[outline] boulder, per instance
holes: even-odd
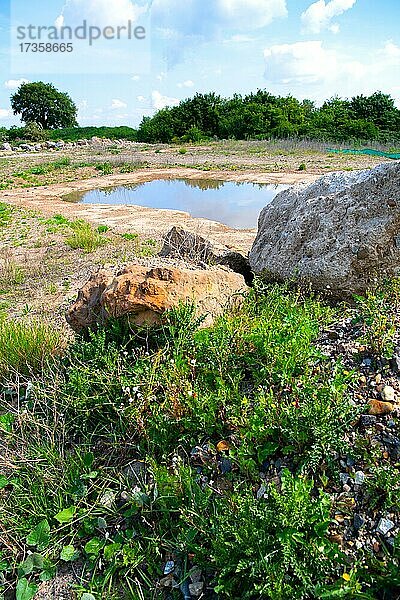
[[[205,316],[204,326],[211,325],[215,317],[221,314],[227,305],[239,302],[246,289],[244,278],[240,275],[223,268],[205,269],[192,269],[169,267],[161,267],[151,268],[139,265],[133,265],[123,269],[115,275],[110,271],[102,270],[95,274],[79,292],[77,301],[71,306],[66,315],[67,321],[76,332],[105,323],[110,316],[114,318],[129,317],[130,322],[137,325],[153,324],[158,322],[165,311],[182,303],[193,302],[196,306],[198,316]]]
[[[56,142],[52,141],[46,141],[46,147],[49,149],[55,149],[57,146]]]
[[[12,146],[8,143],[1,143],[0,146],[0,150],[7,151],[12,151]]]
[[[371,170],[352,172],[336,172],[323,177],[312,184],[294,187],[280,193],[269,206],[263,209],[259,219],[258,233],[250,254],[250,265],[254,272],[276,281],[295,280],[303,282],[320,291],[327,291],[336,297],[348,297],[355,293],[361,294],[386,277],[400,276],[400,162],[385,163]]]
[[[162,257],[176,258],[181,259],[188,260],[201,265],[221,265],[226,266],[233,271],[242,275],[245,279],[246,283],[250,284],[253,279],[248,258],[239,252],[232,250],[227,247],[208,240],[199,235],[178,227],[173,227],[165,236],[163,242],[163,246],[159,254]]]

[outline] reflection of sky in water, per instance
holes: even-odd
[[[206,218],[223,223],[231,227],[239,229],[256,228],[259,214],[263,207],[270,203],[277,194],[289,186],[246,183],[227,182],[210,180],[178,180],[156,180],[140,184],[103,189],[92,190],[87,192],[70,194],[66,199],[87,204],[136,205],[153,208],[172,209],[188,212],[194,217]]]

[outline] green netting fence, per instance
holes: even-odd
[[[354,154],[363,155],[379,156],[393,159],[400,160],[400,153],[391,153],[370,149],[328,149],[327,152],[332,153]]]

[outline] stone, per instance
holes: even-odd
[[[310,185],[297,186],[282,192],[261,212],[257,236],[250,253],[250,266],[256,274],[263,274],[267,280],[278,281],[296,280],[319,291],[324,291],[339,298],[352,297],[354,293],[361,294],[386,277],[397,277],[400,273],[400,249],[396,247],[395,237],[400,229],[400,206],[388,206],[388,201],[397,196],[400,185],[400,161],[380,165],[373,169],[354,172],[339,172],[326,175]],[[358,246],[357,255],[351,250]]]
[[[1,144],[0,145],[0,150],[7,151],[12,151],[12,146],[8,143],[3,143]]]
[[[390,520],[385,518],[381,518],[378,523],[376,530],[379,534],[385,535],[395,527],[395,524]]]
[[[46,143],[46,147],[49,149],[55,149],[57,147],[56,142],[52,141],[47,141]]]
[[[204,583],[202,582],[196,582],[198,583],[193,583],[189,584],[189,591],[191,595],[192,596],[197,597],[201,595],[204,587]]]
[[[382,391],[381,393],[382,399],[386,402],[393,403],[396,401],[394,388],[390,386],[385,386]]]
[[[223,265],[244,276],[246,283],[250,284],[253,279],[248,259],[244,255],[237,251],[231,250],[227,247],[208,240],[199,235],[178,227],[173,227],[165,236],[163,242],[163,246],[158,256],[189,260],[202,265]]]
[[[394,408],[393,404],[373,399],[369,401],[369,415],[385,415],[389,414],[393,412]]]
[[[354,481],[356,485],[363,485],[363,484],[365,481],[365,476],[364,472],[360,471],[357,471],[355,474],[355,479]]]
[[[363,528],[365,524],[365,519],[359,514],[355,514],[353,519],[353,523],[354,529],[358,531],[359,530]]]
[[[210,326],[216,317],[222,314],[225,308],[240,303],[247,288],[243,277],[224,268],[192,269],[169,267],[150,268],[139,265],[133,265],[123,269],[115,275],[110,271],[102,270],[92,276],[79,292],[77,299],[66,313],[67,322],[77,332],[106,323],[109,318],[128,318],[129,322],[138,326],[149,325],[161,322],[164,311],[178,306],[182,303],[194,303],[196,307],[196,316],[205,318],[201,326]]]

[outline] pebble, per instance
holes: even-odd
[[[386,535],[389,531],[395,527],[395,524],[390,520],[385,518],[381,518],[377,526],[376,531],[382,535]]]
[[[220,470],[222,474],[226,474],[232,471],[232,463],[229,459],[225,458],[222,458],[219,462],[219,464]]]
[[[265,485],[261,485],[257,492],[257,499],[260,500],[264,495],[266,493],[266,489],[267,489]]]
[[[360,424],[365,427],[369,427],[375,425],[376,421],[376,416],[368,415],[362,415],[360,419]]]
[[[395,391],[393,387],[389,386],[384,386],[384,387],[381,393],[382,398],[385,402],[394,403],[395,401]]]
[[[189,592],[192,596],[197,597],[201,595],[204,587],[204,583],[202,582],[199,582],[195,583],[189,584]]]
[[[164,571],[164,575],[167,575],[173,572],[175,567],[175,565],[174,561],[167,561],[165,565]]]
[[[190,579],[192,583],[198,583],[201,581],[202,573],[201,569],[197,567],[194,567],[190,572]]]
[[[349,479],[349,475],[346,473],[340,473],[340,481],[342,485],[348,484],[347,483]]]
[[[389,414],[393,412],[394,408],[393,404],[389,402],[385,402],[373,399],[372,398],[369,402],[369,415],[384,415]]]
[[[353,523],[354,527],[357,531],[361,529],[365,524],[365,519],[359,514],[355,514],[354,516]]]
[[[365,475],[362,471],[358,471],[355,475],[355,484],[358,485],[363,485],[363,484],[365,480]]]

